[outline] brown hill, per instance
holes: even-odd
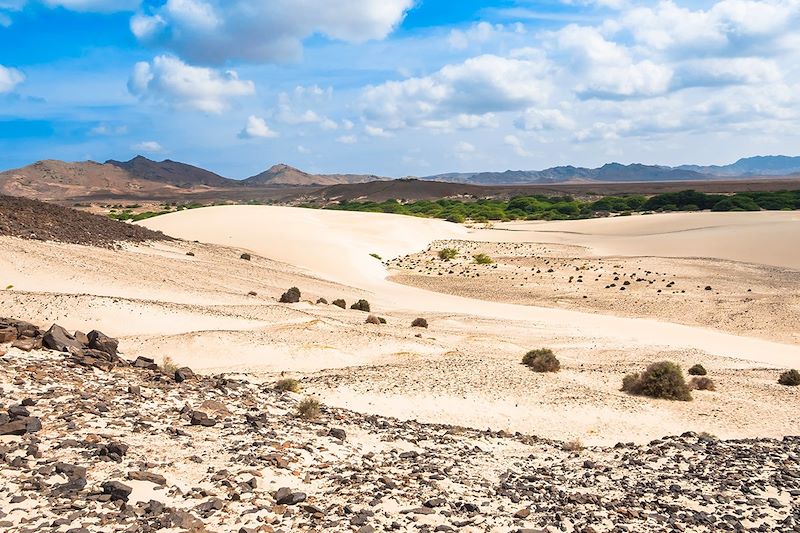
[[[136,242],[166,240],[172,240],[160,232],[156,232],[138,225],[129,224],[104,217],[32,199],[0,195],[0,236],[9,236],[27,239],[45,240],[97,246],[109,246],[121,241]]]
[[[197,186],[222,187],[229,187],[240,186],[241,182],[223,177],[210,171],[190,165],[170,160],[165,160],[157,162],[142,156],[138,156],[126,162],[111,160],[107,161],[106,165],[112,165],[127,171],[136,178],[172,185],[183,188],[189,188]]]
[[[70,163],[56,160],[44,160],[25,167],[0,173],[0,193],[15,196],[31,197],[46,200],[62,201],[66,199],[100,194],[124,197],[153,197],[170,193],[175,188],[166,184],[135,178],[127,171],[116,166],[97,163],[92,161]]]
[[[250,186],[256,185],[292,187],[297,186],[326,186],[340,184],[350,184],[363,183],[385,179],[374,175],[335,174],[321,175],[310,174],[285,164],[278,164],[261,173],[243,180],[244,184]]]

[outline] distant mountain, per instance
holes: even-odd
[[[136,178],[172,185],[183,188],[189,188],[198,186],[219,187],[225,187],[240,186],[239,181],[226,178],[204,169],[183,163],[170,160],[166,160],[159,162],[154,161],[142,156],[137,156],[129,161],[123,162],[112,160],[107,161],[106,165],[112,165],[127,171]]]
[[[696,171],[660,166],[653,166],[638,164],[624,165],[617,163],[610,163],[594,169],[570,166],[555,167],[537,171],[518,171],[508,170],[504,172],[454,173],[431,176],[421,179],[437,181],[446,181],[479,185],[522,184],[540,184],[571,183],[592,181],[601,182],[677,181],[706,180],[708,176]]]
[[[54,160],[43,160],[22,168],[0,172],[0,193],[15,196],[30,197],[45,200],[61,201],[67,199],[102,194],[110,196],[155,196],[159,194],[168,193],[176,188],[168,185],[134,177],[126,170],[116,166],[89,161],[72,163]]]
[[[341,184],[363,183],[385,179],[374,175],[363,175],[341,174],[320,175],[310,174],[285,164],[277,164],[265,171],[241,181],[246,187],[255,185],[288,187],[295,186],[327,186]]]
[[[800,173],[800,156],[791,156],[757,156],[740,159],[732,164],[720,166],[715,165],[709,166],[685,165],[676,168],[694,171],[699,173],[720,176],[782,176]]]

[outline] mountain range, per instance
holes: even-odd
[[[242,180],[235,180],[195,166],[170,160],[156,162],[140,155],[128,161],[84,162],[40,161],[22,168],[0,172],[0,193],[59,201],[90,198],[169,198],[189,193],[198,194],[225,191],[244,198],[269,189],[316,188],[392,181],[391,179],[374,175],[334,174],[311,174],[284,164],[275,165],[260,173]],[[597,168],[562,166],[539,170],[509,170],[502,172],[453,173],[422,177],[420,181],[478,185],[504,185],[606,183],[702,182],[711,180],[785,176],[800,177],[800,157],[776,156],[759,156],[741,159],[731,165],[715,166],[683,165],[676,167],[636,164],[609,163]]]

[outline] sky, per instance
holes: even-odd
[[[751,155],[800,155],[800,0],[641,1],[631,0],[0,0],[0,169],[20,167],[41,159],[86,160],[129,159],[135,155],[188,162],[233,178],[245,178],[281,162],[312,172],[372,173],[392,177],[429,175],[446,172],[544,168],[566,164],[595,167],[608,162],[660,164],[724,164]]]

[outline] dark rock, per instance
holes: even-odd
[[[206,427],[214,426],[217,422],[215,419],[211,418],[205,413],[201,411],[193,411],[191,415],[191,419],[190,421],[191,425],[198,425]]]
[[[371,309],[368,301],[363,299],[360,299],[350,307],[352,308],[350,309],[357,310],[364,312],[370,312]]]
[[[40,419],[36,417],[24,417],[9,422],[0,426],[0,435],[16,435],[18,436],[39,431],[42,427]]]
[[[251,255],[248,253],[243,253],[240,255],[240,259],[248,261],[252,260],[251,259]]]
[[[133,489],[129,486],[117,481],[106,481],[101,486],[104,493],[110,495],[112,500],[116,501],[117,500],[127,501]]]
[[[280,505],[295,505],[304,501],[307,499],[307,495],[302,492],[292,492],[288,487],[282,487],[274,495],[276,503]]]
[[[329,433],[329,435],[335,438],[343,441],[346,440],[346,433],[344,429],[338,428],[330,428]]]
[[[38,350],[42,348],[42,338],[26,337],[19,337],[12,343],[12,347],[28,352],[34,350]]]
[[[10,326],[4,326],[0,328],[0,343],[5,343],[12,342],[17,339],[18,335],[17,328]]]
[[[108,354],[115,358],[117,357],[118,342],[116,339],[109,337],[97,330],[93,330],[88,335],[89,342],[88,346],[92,349],[107,353]]]
[[[43,346],[49,349],[61,352],[69,352],[71,348],[75,350],[80,351],[84,349],[84,345],[79,342],[62,327],[54,323],[49,330],[44,335],[42,339]]]
[[[12,420],[17,418],[30,417],[30,412],[26,407],[22,405],[15,405],[8,408],[8,413]]]
[[[188,380],[197,378],[192,370],[188,367],[183,367],[176,370],[174,378],[177,383],[181,383]]]
[[[417,318],[412,322],[411,326],[414,327],[428,328],[428,323],[426,319],[424,318]]]
[[[82,345],[87,346],[89,345],[89,340],[88,336],[84,333],[80,331],[75,331],[73,335],[76,341],[80,342]]]
[[[158,366],[152,358],[145,357],[140,355],[131,365],[135,368],[141,368],[151,370],[158,370]]]
[[[301,296],[301,291],[296,287],[291,287],[282,295],[280,299],[280,303],[299,303]]]
[[[138,481],[144,481],[156,484],[156,485],[165,486],[167,482],[164,476],[156,473],[145,471],[129,471],[128,474],[128,479]]]
[[[346,304],[345,300],[341,299],[337,299],[332,302],[332,305],[339,307],[342,309],[346,309]]]

